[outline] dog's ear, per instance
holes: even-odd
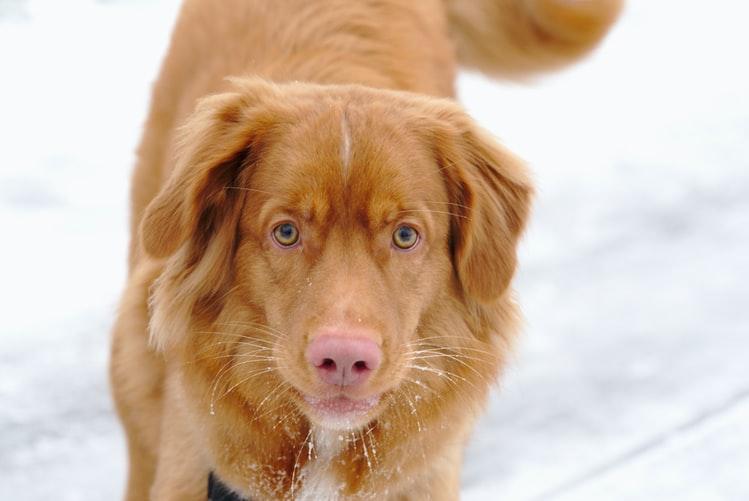
[[[446,116],[447,125],[434,138],[442,170],[446,178],[453,216],[451,222],[451,242],[454,266],[465,293],[479,302],[488,303],[500,297],[508,288],[516,268],[516,249],[530,210],[532,191],[531,183],[524,163],[492,138],[489,133],[477,126],[465,113],[453,111]]]
[[[261,104],[267,101],[268,95],[275,92],[274,87],[260,80],[253,80],[243,83],[234,82],[239,91],[215,95],[201,100],[193,114],[181,129],[177,145],[176,163],[166,183],[146,208],[140,227],[142,246],[149,255],[159,258],[168,257],[189,240],[195,252],[205,246],[227,214],[235,208],[242,195],[241,190],[226,189],[237,184],[241,172],[256,160],[273,126],[273,115]]]

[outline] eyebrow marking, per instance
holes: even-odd
[[[342,137],[341,142],[340,156],[344,180],[347,179],[350,171],[351,149],[351,133],[348,121],[344,111],[341,121],[341,133]]]

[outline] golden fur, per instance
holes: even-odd
[[[111,376],[118,413],[126,429],[130,461],[126,499],[206,500],[207,474],[212,471],[237,492],[252,499],[457,499],[462,447],[515,334],[517,316],[509,287],[515,268],[515,248],[527,217],[532,189],[523,164],[489,137],[452,100],[456,50],[462,61],[493,74],[520,77],[570,63],[593,48],[619,13],[619,1],[511,0],[332,0],[328,1],[185,0],[156,86],[133,180],[130,273],[113,336]],[[348,396],[382,395],[376,407],[347,430],[331,432],[311,411],[304,398],[324,391],[303,357],[312,332],[331,323],[362,326],[375,334],[384,361],[369,381]],[[268,238],[274,223],[289,219],[300,227],[302,246],[281,250]],[[421,243],[410,252],[395,251],[389,243],[395,226],[405,222],[420,230]]]

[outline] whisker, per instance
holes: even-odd
[[[275,347],[276,346],[272,344],[268,345],[257,344],[256,340],[244,340],[240,341],[227,341],[215,343],[215,345],[226,345],[240,347],[249,347],[256,348],[255,352],[268,352],[273,353]]]
[[[411,359],[419,358],[417,357],[412,357],[412,355],[418,355],[425,354],[430,357],[435,356],[433,357],[442,356],[456,359],[474,360],[472,361],[484,362],[485,359],[464,354],[458,352],[448,353],[442,350],[446,349],[436,349],[430,349],[418,350],[404,353],[404,357],[405,356]]]
[[[257,322],[247,322],[233,321],[231,322],[217,322],[216,325],[240,326],[245,327],[251,327],[268,330],[270,332],[277,334],[282,337],[285,336],[285,333],[269,325]]]
[[[408,360],[417,360],[421,358],[429,359],[430,358],[441,358],[439,357],[449,358],[455,360],[471,360],[479,362],[486,361],[480,358],[457,353],[455,354],[448,353],[436,350],[423,350],[416,352],[411,352],[405,355]]]
[[[453,354],[436,351],[431,352],[422,352],[423,354],[414,353],[415,356],[407,356],[407,362],[417,361],[421,359],[425,359],[444,358],[452,360],[462,365],[473,372],[481,378],[485,377],[472,366],[466,360],[479,362],[480,363],[486,362],[486,360],[476,357],[460,354]]]
[[[281,381],[271,392],[266,395],[258,406],[255,410],[256,418],[253,420],[258,420],[262,417],[268,413],[264,413],[261,417],[256,415],[263,406],[279,389],[283,388],[283,391],[278,395],[280,396],[284,394],[290,387],[290,385],[284,381]]]
[[[253,421],[259,421],[263,418],[276,411],[283,407],[286,402],[280,401],[277,405],[266,410],[264,413],[253,418]],[[294,388],[289,385],[285,383],[284,388],[281,392],[276,395],[276,400],[278,400],[284,395],[290,392]],[[283,418],[274,425],[273,428],[274,429],[282,422],[286,420],[292,413],[290,412],[286,412]]]
[[[220,380],[232,369],[244,365],[251,363],[257,363],[253,360],[249,360],[235,363],[231,360],[216,374],[215,378],[216,378],[212,386],[211,395],[210,410],[210,414],[213,415],[215,414],[215,410],[214,406],[215,402],[215,396]],[[268,368],[262,369],[264,370]]]
[[[412,416],[414,416],[417,426],[417,430],[422,433],[423,430],[421,420],[419,419],[416,407],[413,401],[406,394],[404,389],[403,391],[403,395],[410,407]]]
[[[294,498],[295,488],[295,484],[296,472],[299,466],[299,460],[301,456],[301,453],[304,449],[308,440],[310,439],[312,433],[312,429],[310,426],[308,433],[297,454],[295,462],[293,468],[292,472],[291,487],[291,495],[292,499]]]
[[[222,376],[223,372],[231,369],[235,363],[235,359],[231,358],[233,359],[228,360],[216,374],[214,377],[214,380],[212,384],[211,399],[212,400],[211,405],[211,414],[213,414],[213,398],[216,390],[216,386]],[[246,361],[245,363],[249,363],[252,361]]]
[[[419,338],[413,342],[419,342],[436,339],[459,339],[464,341],[469,340],[473,340],[465,335],[463,335],[438,334],[440,335],[426,336],[428,337]]]
[[[282,424],[292,416],[296,416],[295,417],[299,416],[299,414],[297,410],[292,407],[290,412],[286,412],[282,418],[273,425],[273,430],[275,430]]]
[[[281,332],[269,326],[263,324],[257,323],[221,322],[217,322],[216,325],[224,325],[232,327],[240,327],[252,329],[256,331],[264,333],[281,340],[287,337]]]
[[[451,378],[456,378],[465,383],[469,385],[473,388],[479,390],[473,382],[466,378],[454,373],[454,372],[437,369],[430,366],[428,367],[412,364],[406,366],[408,367],[427,372],[440,373],[441,377],[442,377],[449,381],[458,389],[458,384]],[[485,382],[485,377],[479,374],[479,377]]]
[[[409,346],[413,348],[418,348],[425,346],[429,348],[444,349],[457,352],[462,351],[470,351],[489,355],[493,357],[497,356],[496,352],[481,349],[469,346],[440,346],[428,341],[431,341],[439,339],[465,339],[460,336],[432,336],[434,337],[427,338],[414,342],[409,343]]]
[[[407,377],[403,377],[404,381],[415,385],[424,390],[426,390],[436,397],[437,399],[444,400],[444,396],[439,392],[425,384],[419,380]],[[457,393],[454,395],[460,399],[460,400],[465,402],[468,406],[472,405],[472,402],[464,397],[461,393]]]
[[[234,389],[250,380],[259,375],[274,371],[277,368],[273,367],[266,367],[266,368],[255,370],[257,371],[251,371],[248,376],[233,385],[217,399],[220,400],[233,391]],[[240,365],[239,363],[235,365]]]
[[[431,355],[427,355],[411,358],[407,361],[415,361],[433,358],[448,358],[453,360],[461,364],[476,374],[481,380],[485,380],[485,376],[483,375],[470,365],[457,357],[451,355],[445,354],[435,354]],[[473,360],[481,360],[479,359],[473,358]]]
[[[207,331],[203,331],[202,333],[218,334],[223,335],[226,337],[234,337],[243,340],[238,342],[232,341],[222,341],[214,343],[212,346],[218,345],[247,346],[252,346],[258,348],[258,350],[272,351],[275,346],[274,342],[248,336],[237,335],[226,333],[211,333]]]
[[[435,395],[439,398],[443,398],[441,394],[427,385],[420,381],[412,378],[404,377],[404,381],[415,385],[430,392]]]
[[[368,437],[369,435],[369,449],[372,453],[372,459],[374,459],[375,465],[379,465],[380,464],[380,460],[377,456],[377,447],[375,446],[375,442],[374,435],[372,435],[372,428],[370,428],[367,432]]]
[[[308,445],[308,451],[307,458],[308,456],[308,461],[312,461],[313,452],[316,460],[317,458],[317,454],[315,444],[315,436],[313,433],[310,440],[307,445]]]
[[[219,355],[194,359],[192,363],[199,361],[205,361],[228,358],[246,359],[250,359],[253,361],[258,361],[275,362],[281,359],[277,357],[272,357],[249,354],[237,354],[233,353],[231,354]]]
[[[370,473],[372,473],[372,464],[364,437],[360,429],[359,433],[360,439],[361,437],[362,446],[364,454]]]
[[[375,427],[374,423],[371,427],[370,426],[364,434],[369,437],[370,443],[370,451],[372,455],[375,465],[379,465],[379,460],[377,454],[377,449],[375,444],[375,440],[374,436],[372,432]]]
[[[416,407],[412,401],[408,397],[405,393],[406,389],[404,387],[403,392],[407,399],[412,410],[412,414],[414,415],[416,422],[418,431],[421,432],[425,429],[417,412]],[[426,461],[426,455],[424,447],[424,442],[420,440],[421,455],[422,459]],[[417,394],[414,398],[418,398]]]
[[[444,379],[452,384],[457,387],[457,384],[453,377],[466,381],[465,379],[452,373],[448,371],[444,371],[433,367],[426,367],[418,365],[408,364],[407,363],[406,367],[434,374]]]
[[[492,351],[475,348],[468,346],[454,346],[438,344],[431,341],[430,342],[410,343],[406,346],[412,349],[412,352],[417,352],[429,350],[442,352],[446,351],[457,354],[463,355],[463,351],[478,353],[491,356],[493,358],[497,356],[497,353]]]
[[[350,437],[349,442],[353,447],[355,456],[356,454],[357,456],[356,439],[356,438],[353,432],[350,432],[349,434],[351,438]]]
[[[267,340],[246,334],[238,333],[234,333],[219,331],[193,331],[193,333],[198,334],[205,334],[244,339],[261,343],[265,343],[272,346],[273,345],[272,341]]]

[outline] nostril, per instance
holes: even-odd
[[[308,346],[306,352],[306,357],[311,367],[317,374],[321,381],[328,384],[339,386],[350,386],[364,383],[379,367],[382,355],[379,346],[372,340],[361,337],[321,335],[313,339]]]
[[[336,368],[336,364],[334,360],[330,358],[325,358],[322,362],[318,367],[318,368],[326,370],[335,371],[337,367]]]

